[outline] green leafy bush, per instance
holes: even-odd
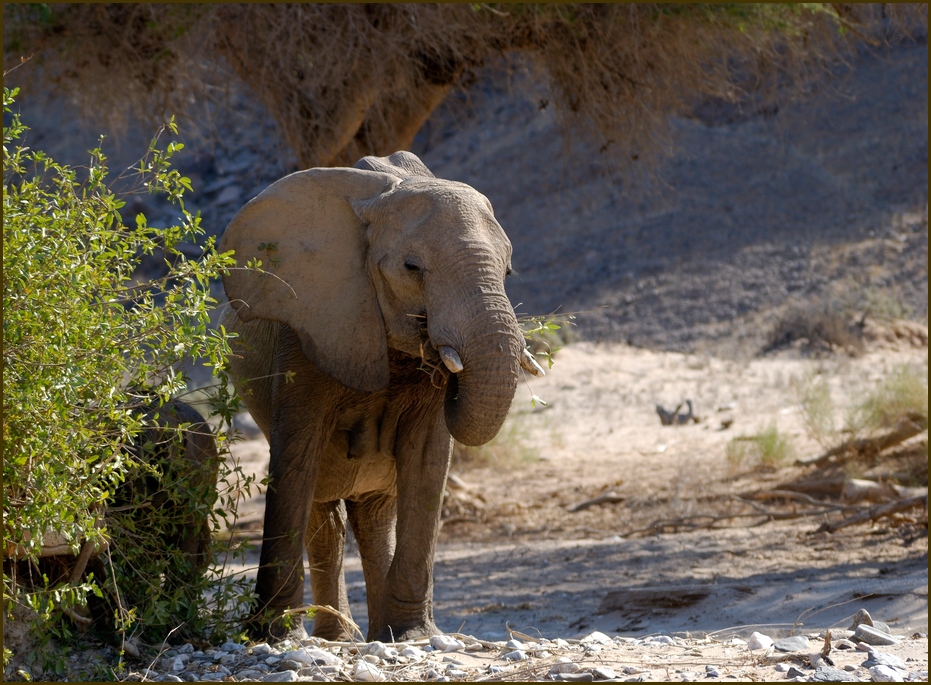
[[[223,580],[214,548],[202,575],[188,573],[181,584],[167,576],[177,550],[165,550],[165,542],[192,513],[215,533],[234,512],[238,497],[251,486],[240,470],[222,458],[229,449],[225,431],[216,433],[219,453],[209,466],[219,470],[219,491],[186,497],[192,480],[161,457],[154,457],[151,429],[162,406],[186,389],[186,378],[175,370],[181,360],[193,359],[213,368],[219,381],[211,396],[211,408],[222,429],[239,406],[228,390],[224,369],[230,334],[209,326],[209,314],[217,302],[211,297],[210,282],[235,263],[230,254],[217,254],[213,237],[203,241],[203,254],[189,259],[182,250],[182,243],[195,243],[204,236],[199,217],[184,209],[183,194],[191,182],[171,167],[171,157],[183,147],[179,142],[159,143],[166,128],[177,135],[174,120],[159,131],[140,163],[115,178],[126,189],[120,196],[151,192],[168,198],[180,209],[181,225],[160,228],[149,226],[141,213],[130,228],[119,213],[126,203],[108,185],[107,159],[99,148],[91,151],[88,166],[70,169],[20,142],[26,128],[12,109],[18,90],[4,89],[3,188],[3,492],[4,608],[7,617],[25,606],[50,632],[65,636],[71,631],[64,615],[86,624],[88,598],[96,597],[116,613],[116,628],[165,632],[174,620],[185,621],[186,631],[227,630],[221,618],[232,616],[244,590],[235,580]],[[75,556],[86,545],[108,550],[97,558],[96,572],[74,578],[39,564],[40,550],[52,542],[64,543]],[[162,428],[162,440],[181,444],[190,437],[191,420]],[[145,256],[164,258],[163,276],[148,280],[138,269]],[[184,503],[179,509],[153,507],[156,495]],[[146,516],[127,517],[126,513],[147,506]],[[126,488],[137,481],[151,484],[150,488]],[[121,507],[113,506],[116,493],[122,493]]]

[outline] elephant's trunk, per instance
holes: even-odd
[[[448,429],[455,439],[466,445],[480,445],[489,441],[497,434],[507,415],[517,385],[523,341],[512,307],[500,287],[491,292],[479,286],[478,293],[474,292],[452,312],[437,313],[428,315],[430,336],[434,346],[452,348],[454,355],[441,349],[441,355],[451,372],[445,400],[445,417]],[[456,361],[462,370],[455,373]]]

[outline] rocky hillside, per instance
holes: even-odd
[[[568,158],[544,85],[517,70],[506,89],[483,79],[467,98],[454,99],[436,113],[415,141],[415,150],[437,175],[470,183],[488,196],[514,245],[515,276],[507,289],[522,313],[578,312],[576,335],[586,339],[621,341],[656,349],[754,354],[766,343],[775,319],[794,306],[846,312],[881,311],[927,320],[927,43],[859,56],[839,79],[823,85],[806,99],[773,112],[755,114],[720,108],[698,108],[694,117],[674,120],[674,148],[651,181],[632,161],[627,169],[611,170],[600,153],[576,141]],[[177,160],[194,182],[193,207],[202,210],[207,231],[218,235],[240,205],[296,165],[279,141],[275,125],[242,95],[230,110],[219,109],[212,134],[198,137],[182,123],[189,146]],[[25,89],[21,101],[25,122],[33,127],[29,143],[69,163],[81,163],[101,132],[53,94]],[[114,171],[128,165],[143,151],[151,131],[133,127],[106,145]],[[143,195],[128,209],[146,213],[151,223],[173,220],[173,210]],[[28,65],[17,76],[28,80]]]

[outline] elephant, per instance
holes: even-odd
[[[306,637],[302,622],[292,626],[282,617],[303,604],[303,553],[306,545],[314,605],[326,605],[350,615],[342,563],[347,521],[357,541],[365,577],[369,640],[400,641],[439,634],[433,615],[433,563],[453,437],[466,445],[483,445],[497,434],[508,412],[522,367],[538,376],[543,372],[530,355],[503,284],[511,269],[512,248],[487,199],[467,184],[436,178],[416,155],[402,151],[386,157],[364,157],[352,167],[307,169],[279,179],[245,205],[229,223],[220,241],[220,251],[234,251],[238,266],[222,276],[230,306],[220,320],[227,330],[237,334],[228,366],[235,386],[270,445],[269,480],[255,605],[246,629],[265,638]],[[328,612],[317,612],[312,634],[329,640],[347,637],[341,619]]]

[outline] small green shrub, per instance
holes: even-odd
[[[797,397],[797,403],[802,415],[808,434],[824,448],[829,448],[837,442],[837,433],[835,425],[835,407],[827,380],[822,376],[812,373],[807,376],[801,381],[794,382],[793,386]]]
[[[159,143],[165,128],[178,134],[173,121],[159,131],[139,165],[116,178],[129,188],[119,198],[107,184],[106,157],[99,148],[92,151],[86,168],[60,166],[42,152],[25,147],[19,140],[27,129],[12,108],[18,90],[4,89],[3,206],[3,492],[4,614],[9,620],[15,608],[31,611],[47,636],[70,637],[72,620],[87,616],[89,598],[111,603],[117,629],[163,636],[172,622],[186,622],[185,630],[204,633],[227,630],[244,590],[239,580],[221,581],[222,570],[213,552],[205,574],[190,574],[175,596],[165,590],[172,552],[166,552],[164,540],[178,523],[167,520],[150,501],[134,498],[126,507],[148,507],[146,515],[133,520],[108,509],[125,483],[148,478],[153,493],[172,493],[191,486],[188,477],[167,478],[172,468],[141,456],[147,448],[143,431],[154,424],[152,413],[186,388],[186,378],[174,369],[185,359],[194,359],[214,369],[220,381],[211,398],[211,413],[227,426],[239,404],[228,391],[224,370],[230,335],[210,328],[210,281],[235,262],[229,254],[217,254],[213,237],[203,241],[203,255],[193,260],[181,251],[182,242],[194,243],[204,237],[199,218],[184,209],[183,194],[191,183],[169,165],[181,142]],[[215,532],[235,512],[236,500],[251,484],[219,457],[219,492],[207,496],[208,512],[190,496],[186,500]],[[76,556],[85,543],[107,547],[95,572],[74,580],[40,553],[47,535],[61,537]],[[157,229],[138,214],[133,228],[123,222],[124,195],[154,193],[167,197],[180,208],[181,224]],[[164,259],[164,275],[148,281],[138,270],[143,257]],[[168,441],[184,441],[189,422],[169,430]],[[229,452],[225,432],[217,435],[221,455]],[[25,561],[15,562],[17,548]]]
[[[789,461],[793,454],[793,449],[787,438],[779,433],[776,423],[772,422],[764,429],[752,436],[742,436],[732,439],[728,444],[726,450],[726,458],[731,472],[743,469],[756,469],[773,470]]]
[[[901,420],[907,418],[921,425],[928,426],[928,396],[927,367],[921,368],[914,365],[902,365],[897,367],[870,392],[864,400],[853,407],[848,413],[846,423],[846,430],[855,435],[873,433],[894,428]]]

